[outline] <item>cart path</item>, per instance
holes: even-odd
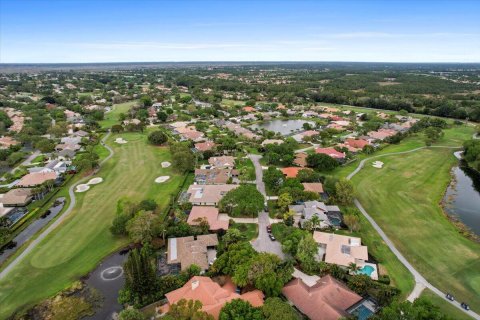
[[[363,207],[359,201],[355,198],[354,202],[357,207],[379,234],[383,240],[404,266],[411,272],[414,277],[416,284],[413,290],[408,297],[407,300],[412,302],[420,296],[424,288],[428,288],[437,295],[449,303],[475,319],[480,320],[480,315],[471,310],[467,311],[462,308],[459,301],[451,301],[445,298],[446,294],[428,282],[408,261],[398,250],[393,243],[375,221],[367,212]],[[348,181],[359,172],[364,166],[366,162],[372,159],[386,156],[407,154],[428,148],[439,148],[458,149],[462,147],[437,146],[433,146],[429,147],[421,147],[406,151],[387,153],[380,155],[370,157],[362,160],[354,171],[346,177]]]
[[[69,205],[65,212],[46,229],[35,239],[29,244],[27,248],[13,260],[0,272],[0,279],[4,278],[8,273],[20,263],[22,259],[26,257],[34,248],[58,226],[69,216],[76,204],[76,200],[74,190],[75,187],[94,175],[99,171],[95,169],[95,171],[80,180],[69,188],[69,196],[71,200]],[[99,164],[100,167],[114,155],[114,152],[112,148],[108,146],[105,142],[108,138],[111,133],[110,131],[102,138],[101,143],[109,151],[109,155]]]

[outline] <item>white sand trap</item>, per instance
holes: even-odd
[[[372,166],[375,168],[382,168],[384,164],[384,163],[380,161],[377,161],[373,162]]]
[[[94,178],[90,179],[87,183],[89,185],[95,185],[100,183],[103,182],[103,178],[99,177]]]
[[[162,168],[166,168],[171,166],[171,163],[169,162],[162,162],[161,164]]]
[[[90,186],[86,184],[80,184],[76,186],[76,192],[84,192],[90,189]]]
[[[116,138],[115,141],[117,144],[125,144],[128,142],[122,138]]]
[[[155,179],[156,184],[157,183],[162,183],[167,181],[170,177],[171,176],[161,176]]]

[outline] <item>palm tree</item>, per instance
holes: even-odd
[[[316,230],[317,227],[320,226],[321,221],[319,217],[317,216],[319,215],[313,215],[310,220],[311,221],[313,230]]]
[[[351,262],[348,266],[349,267],[347,267],[350,272],[355,274],[355,273],[361,269],[360,266],[359,266],[355,263]]]

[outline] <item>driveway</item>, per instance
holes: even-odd
[[[270,220],[267,212],[263,211],[259,214],[258,223],[259,227],[259,231],[258,238],[252,241],[252,245],[255,250],[259,252],[267,252],[272,253],[278,255],[282,259],[286,258],[282,250],[281,245],[278,241],[274,241],[270,240],[266,227],[270,224]]]
[[[249,154],[248,156],[252,162],[255,168],[256,178],[256,182],[257,188],[264,197],[266,197],[265,185],[263,181],[263,170],[261,165],[259,161],[263,157],[260,155]]]

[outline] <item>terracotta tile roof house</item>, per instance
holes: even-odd
[[[233,123],[234,122],[228,121],[225,123],[225,127],[237,135],[241,135],[248,139],[252,139],[253,140],[258,139],[261,137],[248,129],[242,127],[241,125]]]
[[[16,186],[21,187],[31,187],[40,185],[47,181],[51,180],[55,180],[57,178],[57,174],[54,172],[38,172],[34,173],[30,173],[22,177],[20,181]]]
[[[366,145],[370,145],[371,144],[367,141],[363,139],[353,139],[349,138],[345,140],[344,144],[356,150],[360,150],[364,148]]]
[[[18,188],[16,189],[12,189],[3,195],[2,202],[4,207],[12,207],[25,206],[29,204],[31,202],[32,198],[32,194],[31,189],[27,188]]]
[[[374,140],[382,140],[382,141],[389,137],[393,136],[398,133],[394,130],[390,129],[380,129],[377,131],[372,131],[367,133],[368,136]]]
[[[214,149],[216,145],[214,142],[210,141],[205,141],[207,142],[196,143],[194,146],[197,151],[201,152],[208,151]]]
[[[325,252],[325,257],[324,262],[331,263],[346,267],[351,263],[361,264],[368,260],[368,250],[367,246],[362,246],[360,238],[315,231],[313,236],[315,241],[320,244],[320,246],[324,248]]]
[[[221,156],[219,157],[212,157],[208,159],[209,164],[216,168],[233,168],[235,165],[235,158],[232,156]]]
[[[216,256],[216,252],[214,249],[218,244],[218,239],[216,234],[209,234],[207,235],[192,236],[176,238],[168,238],[167,257],[167,264],[180,264],[182,270],[186,270],[190,265],[195,264],[203,270],[207,270],[210,262],[212,264]],[[213,255],[209,255],[209,251],[213,252]]]
[[[323,184],[318,182],[319,183],[302,183],[302,184],[304,187],[304,191],[314,192],[319,194],[323,194],[324,193]]]
[[[219,212],[217,208],[209,206],[193,206],[188,217],[187,223],[190,225],[198,225],[199,223],[198,219],[204,218],[209,222],[210,230],[215,231],[222,229],[227,231],[229,226],[229,221],[219,220]]]
[[[182,133],[181,134],[182,137],[187,140],[198,141],[204,138],[204,134],[205,133],[193,130],[191,131],[190,131]]]
[[[343,284],[329,275],[319,278],[317,283],[311,287],[307,286],[300,278],[295,279],[286,284],[282,291],[283,295],[301,312],[307,316],[310,320],[336,320],[340,318],[349,316],[346,310],[361,301],[362,297],[349,289]]]
[[[2,149],[6,149],[10,147],[11,146],[19,144],[20,142],[17,141],[11,137],[7,136],[2,136],[0,139],[0,148]]]
[[[345,153],[341,152],[338,151],[333,148],[318,148],[314,151],[318,154],[325,154],[335,159],[343,159],[346,157]]]
[[[259,307],[263,305],[264,294],[260,290],[255,290],[242,294],[241,295],[235,292],[235,285],[230,285],[231,281],[226,284],[222,287],[211,279],[207,277],[200,276],[196,276],[191,279],[182,287],[176,290],[170,292],[165,295],[168,303],[160,308],[162,313],[166,313],[169,309],[170,305],[177,303],[180,299],[193,300],[199,300],[202,304],[202,310],[213,316],[216,320],[219,318],[220,312],[224,305],[234,299],[241,299],[248,302],[255,307]]]
[[[256,110],[255,108],[250,106],[245,106],[247,107],[243,107],[243,111],[248,112],[255,112]]]
[[[346,130],[345,129],[345,127],[336,123],[331,123],[327,125],[327,128],[330,129],[334,129],[340,131]]]
[[[302,132],[304,133],[300,133],[305,137],[309,137],[314,136],[319,134],[319,132],[315,130],[308,130],[306,131]]]
[[[195,169],[195,182],[198,184],[204,185],[227,184],[228,180],[233,176],[238,175],[237,170],[231,169],[219,169],[213,168],[215,169]]]
[[[307,160],[308,154],[307,154],[303,152],[299,152],[301,153],[296,153],[295,158],[293,162],[296,165],[302,167],[306,167],[307,165]]]
[[[222,185],[191,185],[187,192],[190,195],[189,200],[193,205],[197,205],[216,206],[220,201],[226,193],[238,187],[240,185],[227,184]]]
[[[280,169],[284,175],[288,178],[295,178],[300,170],[304,170],[306,168],[296,167],[285,167],[287,168],[282,168]]]

